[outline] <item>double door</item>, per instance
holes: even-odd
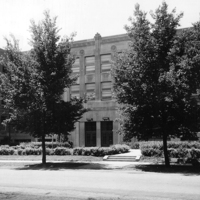
[[[85,146],[88,147],[95,147],[96,145],[96,122],[85,122]]]
[[[101,146],[103,147],[107,147],[111,145],[113,145],[113,122],[111,121],[103,121],[101,122],[100,123],[101,129],[101,133],[100,138],[101,136]],[[88,147],[92,147],[97,146],[97,135],[96,126],[96,122],[85,122],[85,146]]]
[[[104,147],[110,147],[108,146],[113,145],[113,122],[111,121],[104,121],[102,122],[101,123],[101,146]]]

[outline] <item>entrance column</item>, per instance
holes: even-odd
[[[79,144],[80,148],[81,146],[85,147],[85,126],[84,122],[80,122],[79,136],[79,142],[80,140]]]
[[[80,123],[81,122],[76,122],[76,124],[75,128],[76,126],[75,131],[75,138],[74,139],[75,143],[75,147],[78,147],[79,145],[79,140],[80,132],[79,134],[80,127],[79,129]]]
[[[101,146],[101,125],[99,121],[97,121],[96,124],[96,130],[97,128],[96,132],[97,136],[96,134],[97,138],[97,146]]]
[[[117,133],[117,132],[119,124],[115,121],[113,121],[113,144],[119,144],[121,141],[120,137],[121,139],[121,137],[122,136]]]

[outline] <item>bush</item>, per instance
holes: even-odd
[[[189,142],[183,141],[185,142],[179,141],[181,142],[175,142],[171,141],[169,142],[168,143],[168,148],[169,156],[172,158],[178,158],[183,160],[194,159],[199,159],[200,157],[200,142],[194,141],[196,142]],[[154,157],[163,157],[163,145],[161,141],[152,142],[152,141],[150,142],[139,142],[140,144],[141,151],[143,156]]]
[[[62,147],[58,147],[54,149],[54,155],[72,155],[72,150],[68,148]]]
[[[19,148],[18,151],[18,155],[26,155],[26,150],[21,148]]]
[[[109,147],[79,147],[72,149],[64,147],[57,147],[54,149],[46,147],[46,155],[75,155],[94,156],[102,156],[116,154],[125,153],[129,151],[130,147],[124,144],[123,145],[117,144],[118,145],[113,145]],[[0,146],[0,155],[41,155],[42,151],[42,147],[35,144],[29,143],[28,145],[24,143],[18,146],[10,147],[8,145]]]
[[[55,149],[47,148],[46,149],[46,155],[55,155]]]
[[[135,142],[130,144],[129,145],[131,149],[140,149],[140,143],[139,142]]]
[[[0,150],[0,155],[13,155],[15,151],[14,150],[13,148],[1,147]]]
[[[73,143],[71,142],[63,142],[65,143],[53,142],[54,143],[50,142],[45,142],[46,148],[51,148],[51,150],[53,146],[53,149],[59,147],[71,148],[73,147]],[[42,142],[31,142],[27,143],[20,143],[20,145],[19,146],[23,148],[29,147],[34,148],[38,148],[42,147]]]
[[[77,155],[94,156],[102,156],[115,154],[124,153],[129,151],[130,147],[124,144],[123,145],[117,144],[118,145],[114,145],[110,147],[78,147],[73,149],[73,155]]]

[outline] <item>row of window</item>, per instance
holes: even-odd
[[[107,100],[111,99],[112,95],[111,87],[111,72],[110,74],[111,68],[111,55],[109,54],[107,55],[101,55],[101,99],[103,100]],[[85,80],[86,96],[90,98],[91,100],[95,98],[95,57],[93,56],[89,56],[91,57],[85,57]],[[71,93],[70,91],[71,97],[75,97],[75,96],[79,98],[80,94],[79,89],[80,91],[79,81],[79,77],[76,83],[78,84],[71,87]],[[72,68],[73,74],[76,75],[80,76],[80,67],[79,58],[77,58]]]
[[[101,83],[101,96],[102,100],[110,100],[112,96],[111,82],[103,82],[105,83]],[[86,86],[85,88],[86,96],[90,98],[90,100],[96,99],[95,98],[95,85],[94,83],[92,84],[88,84],[84,85]],[[75,96],[79,98],[80,96],[80,86],[78,85],[73,85],[71,88],[71,97],[75,97]]]
[[[95,82],[95,57],[93,56],[91,57],[86,57],[85,60],[85,82],[88,83]],[[102,56],[101,57],[101,81],[111,81],[110,70],[111,72],[111,55],[104,55]],[[77,58],[74,63],[72,69],[74,75],[80,75],[80,67],[79,58]],[[77,84],[79,84],[79,78],[77,81]]]

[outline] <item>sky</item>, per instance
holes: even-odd
[[[29,29],[31,20],[34,20],[36,23],[40,21],[44,18],[44,11],[49,10],[52,17],[57,15],[57,26],[61,29],[59,33],[62,36],[70,36],[71,32],[76,32],[77,34],[74,40],[92,39],[97,32],[103,37],[113,35],[122,34],[126,33],[124,26],[129,24],[128,18],[133,15],[133,11],[136,3],[140,4],[141,10],[142,10],[148,13],[155,10],[158,6],[162,4],[163,0],[0,0],[0,48],[5,48],[6,45],[4,37],[8,38],[11,34],[15,36],[15,38],[19,40],[20,50],[25,51],[31,49],[29,43],[31,36],[30,30]],[[190,27],[195,22],[200,21],[200,0],[166,0],[170,11],[174,8],[176,8],[177,14],[183,11],[184,15],[180,22],[180,28]],[[149,20],[151,16],[148,14]]]

